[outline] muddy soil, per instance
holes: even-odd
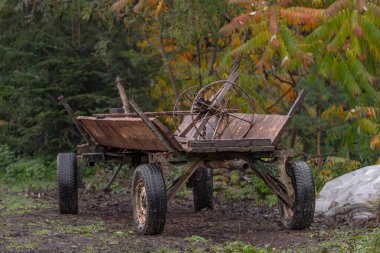
[[[345,216],[333,219],[326,219],[316,218],[311,228],[303,231],[291,231],[284,228],[279,221],[279,214],[277,208],[257,205],[251,201],[237,201],[227,200],[217,196],[215,200],[215,207],[213,211],[194,213],[191,196],[177,197],[169,206],[164,234],[157,236],[138,236],[135,232],[131,214],[130,197],[128,193],[106,194],[102,192],[90,193],[80,192],[80,215],[59,215],[56,208],[55,191],[49,191],[39,195],[28,196],[37,205],[31,209],[12,213],[0,208],[0,252],[149,252],[164,248],[180,251],[190,251],[195,247],[200,247],[204,250],[213,251],[213,245],[223,245],[228,242],[237,241],[245,242],[257,247],[263,247],[269,244],[273,247],[298,249],[312,245],[330,238],[321,236],[321,231],[330,231],[340,228],[344,229],[374,226],[374,224],[350,224]],[[194,235],[204,237],[208,242],[195,239]]]

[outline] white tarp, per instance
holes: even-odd
[[[374,218],[378,215],[380,203],[380,165],[375,165],[362,168],[346,174],[327,182],[322,189],[316,202],[316,209],[315,211],[316,215],[320,215],[331,216],[337,214],[350,214],[354,220],[366,220]]]

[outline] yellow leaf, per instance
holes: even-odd
[[[373,138],[372,139],[370,145],[371,149],[376,149],[380,148],[380,133],[379,133]],[[380,164],[380,158],[379,156],[377,164]]]
[[[377,132],[378,129],[377,124],[366,118],[363,118],[358,121],[358,122],[361,129],[365,132],[369,134],[373,134]]]

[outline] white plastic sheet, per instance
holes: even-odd
[[[375,165],[373,166],[368,166],[346,174],[327,182],[322,189],[316,202],[316,209],[315,211],[316,215],[321,215],[330,216],[338,214],[350,214],[353,219],[359,221],[365,221],[377,217],[380,209],[380,165]]]

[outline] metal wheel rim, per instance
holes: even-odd
[[[223,83],[223,84],[228,83],[232,84],[234,88],[232,89],[239,89],[242,93],[247,98],[249,102],[248,104],[253,112],[255,112],[255,106],[252,97],[248,94],[249,93],[245,90],[239,85],[233,82],[231,82],[227,80],[220,80],[208,84],[201,88],[198,92],[194,99],[194,101],[192,105],[190,110],[192,119],[194,122],[195,118],[194,115],[196,115],[195,111],[194,110],[194,102],[195,104],[197,98],[200,97],[209,90],[212,90],[211,87],[218,84]],[[244,131],[242,135],[237,138],[240,139],[244,138],[246,134],[247,134],[254,123],[255,121],[255,117],[252,117],[252,119],[250,123],[249,121],[250,126]],[[194,126],[195,131],[198,132],[200,138],[206,139],[205,136],[204,129],[199,129],[197,125],[199,123],[197,122]],[[215,115],[219,115],[222,119],[226,117],[228,122],[228,118],[229,114],[230,113],[222,111],[210,116],[210,118]],[[223,130],[222,128],[219,135],[220,137],[223,132],[227,126],[225,126]],[[213,90],[216,92],[215,95],[216,97],[220,90]],[[210,139],[214,139],[215,135]],[[211,103],[213,102],[212,100]]]
[[[173,111],[172,115],[173,121],[175,125],[176,130],[180,124],[179,121],[181,120],[178,120],[183,118],[183,115],[179,116],[174,112],[181,110],[180,106],[181,99],[191,92],[193,90],[199,89],[199,85],[196,86],[192,86],[182,91],[176,100],[173,107]]]
[[[142,179],[139,179],[139,180],[136,187],[136,194],[135,198],[136,204],[136,219],[139,225],[139,227],[143,226],[146,222],[147,210],[147,198],[145,185]]]

